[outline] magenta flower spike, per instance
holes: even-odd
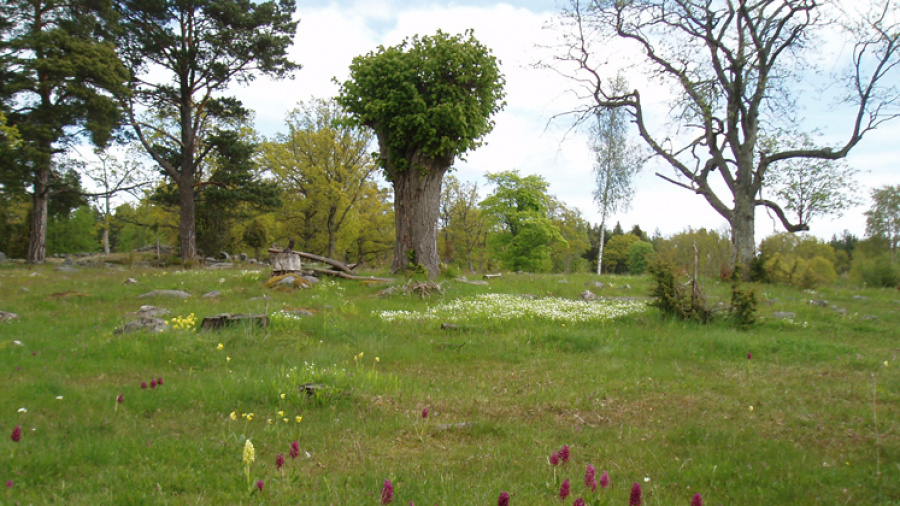
[[[279,471],[284,464],[285,462],[284,455],[279,453],[276,458],[276,461],[275,461],[277,469],[279,469]]]
[[[150,388],[153,389],[155,389],[157,385],[155,380],[151,380],[150,384]]]
[[[510,498],[509,493],[502,490],[498,499],[498,506],[509,506],[509,502]]]
[[[702,498],[700,493],[696,493],[693,497],[691,502],[691,506],[702,506]]]
[[[12,480],[8,480],[6,483],[6,487],[8,488],[12,488],[14,485],[14,481]]]
[[[573,506],[586,506],[585,500],[581,497],[578,497],[573,504]]]
[[[158,386],[162,386],[163,384],[163,378],[159,377],[157,380],[157,384]]]
[[[549,461],[551,465],[555,466],[559,465],[560,460],[559,457],[558,453],[555,452],[550,456]]]
[[[570,494],[570,484],[568,479],[565,479],[562,483],[562,484],[559,491],[559,495],[562,500],[565,500]]]
[[[262,492],[265,484],[263,480],[259,480],[256,482],[256,486],[259,491]]]
[[[586,487],[590,488],[592,492],[596,490],[597,486],[596,475],[596,469],[589,463],[586,468],[585,476],[584,478]]]
[[[117,402],[118,404],[122,404],[124,401],[124,397],[121,393],[117,398]]]
[[[146,389],[147,387],[147,383],[142,381],[141,383],[141,387],[142,389]]]
[[[17,425],[16,426],[13,430],[10,437],[13,442],[19,442],[21,438],[22,434],[21,426]]]
[[[570,450],[568,445],[564,445],[560,451],[559,452],[559,456],[562,463],[566,463],[569,461],[570,455]]]
[[[293,441],[291,444],[290,455],[294,460],[299,454],[299,450],[300,450],[298,441]]]
[[[384,505],[390,504],[393,500],[393,485],[389,479],[385,479],[382,490],[381,499],[381,504]]]
[[[642,492],[639,483],[634,483],[630,495],[629,506],[641,506],[642,502]]]
[[[601,475],[599,482],[601,488],[607,488],[610,484],[610,479],[609,475],[607,471],[604,471]]]
[[[427,420],[429,412],[427,407],[425,407],[422,412],[422,418]]]
[[[749,352],[747,354],[747,359],[750,360],[752,359],[752,354],[753,353]]]

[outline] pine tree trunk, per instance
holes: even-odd
[[[48,220],[48,209],[49,191],[48,187],[50,171],[50,168],[41,168],[36,170],[34,185],[32,218],[26,260],[30,264],[36,264],[43,263],[46,259],[46,240]]]
[[[413,169],[395,173],[393,179],[395,206],[395,223],[396,241],[392,272],[403,272],[411,262],[422,266],[427,270],[429,277],[434,278],[439,274],[439,256],[437,248],[437,227],[440,203],[442,179],[449,165],[434,163],[423,171]]]
[[[191,263],[196,259],[197,255],[196,247],[195,210],[194,189],[192,183],[193,177],[184,179],[178,183],[179,191],[180,219],[179,230],[181,258],[186,264]]]

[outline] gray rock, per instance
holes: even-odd
[[[847,309],[832,305],[830,308],[831,309],[837,313],[843,316],[847,315]]]
[[[813,306],[824,307],[828,307],[829,304],[827,300],[809,300],[809,304]]]
[[[220,329],[229,326],[240,324],[257,325],[264,328],[268,326],[269,321],[267,315],[251,314],[235,314],[224,313],[204,318],[201,323],[201,329],[206,330],[211,330]]]
[[[308,310],[302,309],[294,309],[292,310],[283,310],[285,314],[286,313],[289,314],[303,317],[314,316],[315,313],[312,312]]]
[[[137,320],[127,323],[123,326],[115,330],[114,333],[118,335],[123,334],[141,331],[154,332],[163,332],[169,329],[164,320],[158,318],[142,317]]]
[[[384,298],[392,296],[399,292],[399,288],[397,287],[393,286],[387,288],[380,291],[379,291],[377,295],[382,298]]]
[[[142,305],[139,311],[133,313],[129,313],[129,316],[133,316],[141,318],[154,318],[165,315],[169,314],[171,312],[167,309],[158,307],[150,305]]]
[[[216,259],[215,259],[211,257],[207,257],[203,260],[207,264],[214,264],[217,262]]]
[[[588,288],[601,289],[605,288],[605,284],[599,281],[594,281],[590,282],[586,282],[585,284]]]
[[[0,262],[2,262],[8,260],[8,258],[1,250],[0,252]]]
[[[869,300],[869,298],[865,296],[857,295],[853,295],[852,298],[854,300],[864,301]]]
[[[125,284],[136,284],[139,282],[133,278],[129,277],[122,283]]]
[[[219,297],[221,295],[221,291],[217,290],[213,290],[215,291],[208,292],[202,295],[201,297],[206,299]]]
[[[254,258],[250,258],[246,261],[251,265],[255,265],[259,263],[260,262],[256,259]]]
[[[276,282],[276,285],[281,286],[294,287],[297,280],[294,275],[289,275]]]
[[[248,260],[248,255],[245,253],[240,253],[238,257],[241,262],[247,262]]]
[[[320,281],[319,280],[316,276],[309,275],[305,275],[301,277],[309,282],[312,285],[316,284]]]
[[[75,264],[75,262],[73,258],[66,256],[63,262],[63,265],[70,266]]]
[[[220,253],[225,261],[230,261],[231,259],[231,255],[228,253],[224,251],[220,252]]]
[[[878,319],[876,316],[872,315],[864,315],[860,317],[860,320],[873,321],[879,320]]]
[[[137,296],[138,298],[159,297],[167,297],[185,299],[191,297],[191,294],[180,290],[153,290],[153,291]]]
[[[795,313],[791,312],[775,312],[772,316],[777,319],[792,319],[796,317]]]
[[[589,290],[586,290],[579,295],[581,299],[587,302],[591,302],[597,300],[598,296]]]
[[[12,320],[20,318],[17,314],[9,312],[1,311],[0,311],[0,322],[1,322]]]

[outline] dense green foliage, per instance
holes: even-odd
[[[897,262],[897,251],[900,246],[900,185],[894,186],[886,186],[873,190],[872,194],[873,204],[870,210],[866,212],[867,220],[867,235],[884,239],[889,243],[892,261]]]

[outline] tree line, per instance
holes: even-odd
[[[115,141],[136,144],[162,178],[138,208],[177,209],[177,224],[154,218],[150,210],[139,219],[154,221],[155,234],[177,227],[179,257],[187,264],[198,259],[198,244],[214,249],[228,241],[232,222],[241,225],[240,240],[261,244],[279,227],[298,233],[306,243],[325,240],[324,251],[339,254],[341,231],[380,232],[386,215],[392,219],[393,239],[373,237],[356,243],[356,257],[370,256],[389,242],[392,271],[421,270],[434,277],[440,269],[439,240],[444,178],[455,161],[480,145],[504,105],[504,79],[496,57],[471,33],[416,36],[355,58],[334,102],[313,103],[288,115],[288,132],[275,139],[259,139],[252,129],[253,113],[227,92],[232,85],[249,83],[260,75],[287,79],[302,67],[286,57],[298,25],[294,0],[9,0],[0,5],[0,191],[7,227],[15,210],[27,207],[26,261],[44,261],[51,218],[92,196],[79,187],[79,171],[64,159],[69,146],[86,138],[100,149]],[[806,231],[812,218],[841,211],[853,204],[854,171],[840,163],[867,133],[895,117],[900,47],[898,8],[892,0],[874,0],[844,11],[839,4],[789,0],[755,2],[612,2],[571,0],[556,19],[562,42],[551,68],[572,78],[573,90],[585,99],[574,113],[575,124],[594,127],[598,202],[603,217],[628,203],[630,175],[650,156],[672,167],[674,175],[657,175],[703,197],[730,225],[731,265],[756,261],[755,209],[771,210],[788,232]],[[576,212],[547,196],[544,180],[507,171],[489,176],[497,190],[478,205],[485,217],[483,247],[494,253],[489,260],[513,269],[546,270],[563,257],[570,268],[582,241]],[[850,57],[837,84],[845,86],[849,133],[833,146],[798,128],[796,98],[805,77],[818,70],[806,55],[812,40],[823,29],[841,29]],[[641,93],[621,77],[622,66],[636,67],[672,87],[669,118],[650,120]],[[134,189],[123,170],[103,176],[105,195]],[[604,53],[607,48],[627,44],[643,59],[637,66]],[[391,194],[359,177],[353,165],[362,163],[363,173],[382,172],[391,187]],[[352,150],[323,157],[317,145],[330,137]],[[377,142],[378,152],[369,160],[352,151],[354,137],[357,143]],[[643,147],[618,149],[631,124]],[[473,252],[480,239],[465,234],[462,249]],[[605,238],[597,241],[597,269],[602,269]],[[111,231],[111,209],[107,199],[104,230]],[[272,224],[265,217],[291,209]],[[392,215],[383,204],[393,198]]]

